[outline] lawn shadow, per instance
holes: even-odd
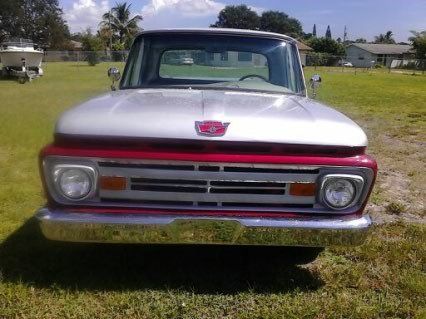
[[[197,293],[222,294],[232,294],[244,291],[252,291],[261,293],[316,290],[324,284],[317,274],[305,268],[285,263],[286,257],[272,250],[255,247],[189,246],[121,245],[80,244],[55,242],[44,239],[38,227],[36,220],[32,218],[0,244],[0,280],[5,282],[22,283],[42,288],[57,287],[68,289],[80,289],[98,291],[113,291],[149,289],[161,290],[176,289]]]
[[[9,77],[4,76],[0,76],[0,81],[3,82],[17,82],[15,83],[19,84],[18,79],[17,77],[13,77],[9,76],[11,77],[7,76]]]

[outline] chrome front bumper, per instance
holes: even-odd
[[[42,208],[36,213],[43,235],[49,239],[54,240],[76,242],[129,243],[135,243],[158,244],[162,243],[177,244],[207,244],[252,245],[314,246],[321,247],[335,245],[361,245],[366,238],[371,222],[370,216],[366,215],[350,219],[346,217],[334,217],[274,218],[232,217],[208,217],[185,215],[152,215],[130,214],[79,213],[61,210],[51,210],[47,208]]]

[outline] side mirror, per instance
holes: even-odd
[[[114,67],[110,67],[107,72],[108,76],[111,80],[112,81],[111,90],[113,91],[117,90],[116,89],[115,83],[119,81],[121,77],[121,75],[119,69]]]
[[[322,80],[320,76],[321,75],[315,74],[311,77],[310,82],[310,86],[313,92],[313,96],[315,99],[316,95],[316,91],[319,87],[322,81]]]

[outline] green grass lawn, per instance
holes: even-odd
[[[425,318],[426,266],[425,187],[426,77],[380,72],[351,74],[321,69],[323,82],[318,97],[356,120],[366,131],[370,140],[369,152],[379,160],[380,174],[368,209],[380,224],[376,225],[367,243],[357,248],[327,248],[315,262],[305,266],[289,266],[283,263],[285,256],[274,254],[264,256],[252,255],[253,251],[236,248],[99,245],[70,244],[50,242],[43,239],[32,217],[33,212],[44,203],[37,168],[37,156],[39,148],[51,140],[55,121],[60,113],[74,104],[109,89],[106,71],[109,64],[101,64],[95,67],[72,63],[52,63],[45,66],[45,76],[25,85],[9,80],[0,81],[0,318],[251,318]],[[315,71],[306,68],[307,77]]]

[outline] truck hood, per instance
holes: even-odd
[[[56,127],[56,134],[98,137],[165,138],[199,140],[213,140],[241,142],[260,142],[296,144],[345,146],[367,146],[367,137],[360,127],[347,117],[333,109],[305,97],[289,95],[212,90],[170,89],[134,89],[111,92],[90,100],[65,112],[58,121]],[[220,121],[230,123],[225,135],[220,137],[210,137],[198,135],[195,128],[195,121]]]

